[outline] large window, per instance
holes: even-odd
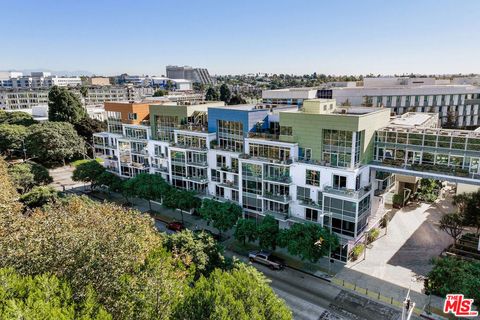
[[[263,211],[262,206],[262,200],[254,197],[250,197],[245,195],[243,195],[242,200],[242,204],[243,208],[251,210],[260,212]]]
[[[341,167],[350,167],[352,154],[353,133],[349,131],[345,131],[324,129],[323,132],[323,159],[331,165]]]
[[[138,128],[126,127],[125,130],[125,136],[129,138],[138,139],[147,139],[147,130],[142,128]]]
[[[181,146],[187,148],[201,149],[205,149],[207,148],[206,143],[206,138],[202,137],[186,135],[181,134],[177,134],[177,143]]]
[[[174,130],[177,126],[179,124],[179,120],[177,116],[156,115],[155,114],[154,119],[156,125],[157,131],[156,133],[157,139],[164,141],[174,141]]]
[[[238,152],[243,152],[244,147],[243,142],[244,134],[243,129],[243,125],[241,122],[221,120],[218,120],[217,127],[218,145],[221,149]]]
[[[124,133],[122,131],[122,127],[121,114],[120,112],[108,111],[107,110],[107,115],[108,131],[112,133],[120,134]]]
[[[305,219],[311,221],[317,222],[318,220],[318,211],[314,209],[309,208],[305,208]]]
[[[284,148],[276,146],[267,145],[263,144],[251,143],[249,145],[249,154],[254,157],[258,157],[279,160],[284,161],[290,158],[290,148]]]
[[[311,170],[307,169],[306,172],[306,182],[304,182],[308,185],[316,186],[320,186],[320,171]]]
[[[309,200],[311,199],[310,194],[310,188],[308,188],[297,186],[297,199],[300,200]]]
[[[337,189],[341,189],[346,188],[347,184],[347,177],[338,175],[333,175],[333,187]]]

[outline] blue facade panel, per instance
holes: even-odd
[[[239,110],[224,108],[208,108],[208,131],[211,133],[217,133],[217,124],[218,120],[223,120],[241,122],[243,125],[244,135],[248,132],[255,131],[255,126],[257,122],[264,121],[263,128],[268,128],[268,110]]]

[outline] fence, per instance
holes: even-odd
[[[363,288],[357,285],[344,280],[336,278],[332,278],[332,283],[336,284],[336,285],[347,289],[361,294],[379,301],[399,308],[403,308],[403,303],[397,300],[390,296],[386,296],[381,294],[381,292],[377,292],[373,290],[369,290],[368,288]],[[441,316],[441,319],[455,319],[450,317],[443,313],[443,310],[430,306],[429,311],[437,316]],[[424,310],[415,306],[414,313],[418,316],[425,314]]]

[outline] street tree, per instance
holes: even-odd
[[[202,277],[195,283],[193,287],[187,290],[185,298],[177,307],[173,318],[178,319],[230,319],[247,320],[251,319],[264,320],[274,319],[283,320],[289,320],[293,318],[292,314],[285,302],[277,297],[268,283],[264,275],[252,267],[244,264],[239,264],[233,270],[226,272],[219,269],[214,270],[208,278]]]
[[[71,159],[84,153],[85,149],[84,141],[79,136],[71,124],[64,122],[45,122],[30,126],[30,133],[26,140],[26,144],[27,154],[38,159],[42,163],[61,163],[65,164],[65,161]]]
[[[123,185],[123,181],[121,178],[114,174],[106,171],[99,175],[96,182],[98,186],[103,186],[107,187],[109,192],[121,192],[122,190]]]
[[[223,269],[225,266],[225,259],[223,255],[223,248],[206,232],[194,233],[188,229],[168,236],[165,243],[166,248],[175,256],[181,259],[182,262],[194,272],[194,279],[198,279],[201,275],[208,276],[214,269],[219,268]]]
[[[168,185],[165,181],[160,175],[144,173],[141,173],[126,181],[125,185],[124,185],[127,190],[130,190],[132,196],[135,196],[143,199],[148,200],[149,206],[149,210],[152,211],[151,202],[153,200],[161,200],[162,196],[165,196],[164,192],[168,189]]]
[[[48,107],[49,105],[48,115],[49,121],[68,122],[74,124],[78,122],[87,116],[86,111],[77,95],[67,89],[63,87],[53,86],[50,90],[48,96],[49,100]]]
[[[205,100],[210,101],[218,101],[219,99],[219,94],[215,87],[209,87],[206,92],[205,96]]]
[[[257,238],[257,226],[255,221],[251,219],[239,219],[236,224],[235,229],[234,235],[235,239],[241,242],[245,245],[247,240],[249,242],[254,242]]]
[[[169,188],[163,200],[163,205],[168,208],[175,210],[179,209],[181,214],[182,222],[184,222],[184,215],[183,217],[184,212],[189,212],[193,209],[199,208],[201,205],[201,201],[196,195],[194,191],[190,191],[177,189],[173,188]]]
[[[91,189],[95,189],[98,185],[99,187],[98,181],[99,177],[106,171],[105,167],[99,163],[95,159],[87,162],[82,163],[75,168],[72,175],[72,181],[80,181],[86,183],[90,183]]]
[[[14,154],[23,154],[24,143],[25,139],[28,135],[28,128],[24,126],[20,125],[0,124],[0,152],[8,157],[12,157]]]
[[[73,296],[70,286],[66,281],[60,280],[54,275],[45,274],[33,276],[24,276],[16,272],[11,268],[2,268],[0,271],[0,297],[0,318],[5,320],[22,319],[54,319],[73,320],[77,319],[88,320],[109,320],[113,318],[97,301],[95,292],[91,288],[86,291],[86,295],[79,302],[75,302]]]
[[[234,203],[230,202],[222,202],[214,200],[208,199],[203,199],[202,206],[199,211],[202,218],[206,220],[213,225],[213,226],[220,231],[220,234],[230,229],[235,225],[238,220],[242,215],[242,208]]]
[[[288,229],[282,230],[279,238],[280,246],[286,247],[290,254],[299,256],[303,260],[307,260],[314,263],[324,256],[328,256],[330,252],[336,250],[339,244],[339,241],[336,235],[331,234],[329,230],[316,224],[310,223],[296,223]]]
[[[462,216],[457,213],[448,213],[444,215],[443,215],[439,222],[439,229],[445,232],[453,238],[454,242],[454,246],[455,246],[464,229]]]
[[[225,83],[220,86],[220,100],[225,102],[225,104],[228,104],[230,102],[231,96],[231,92],[228,86]]]
[[[57,190],[50,186],[35,186],[28,192],[22,195],[19,199],[25,206],[31,209],[43,206],[47,204],[51,204],[57,202],[59,198],[59,194]]]
[[[275,250],[277,245],[278,238],[279,232],[279,228],[278,223],[272,215],[266,215],[260,223],[258,224],[257,229],[259,244],[262,249],[270,249]]]

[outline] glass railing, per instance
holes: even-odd
[[[268,192],[266,192],[263,194],[263,198],[269,199],[272,200],[279,202],[286,203],[290,201],[291,200],[291,196],[289,195],[276,194]]]
[[[328,186],[324,185],[323,190],[324,194],[330,194],[357,199],[359,199],[371,191],[372,188],[370,183],[358,190]]]
[[[286,175],[269,175],[271,176],[266,176],[265,175],[264,180],[276,182],[287,183],[291,183],[292,181],[290,176]]]

